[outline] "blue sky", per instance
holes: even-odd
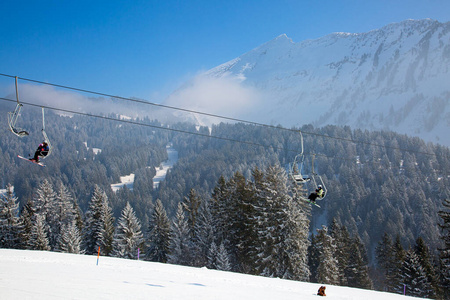
[[[317,38],[333,32],[364,32],[407,19],[432,18],[444,23],[450,21],[450,0],[350,0],[346,1],[332,0],[273,0],[222,1],[210,0],[113,1],[68,1],[25,1],[2,1],[0,5],[0,39],[0,73],[22,77],[127,97],[138,97],[160,103],[165,96],[190,77],[237,57],[284,33],[295,42]],[[2,77],[0,83],[6,83]]]

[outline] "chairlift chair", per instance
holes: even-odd
[[[304,163],[303,144],[303,137],[301,131],[299,131],[301,138],[301,152],[295,156],[294,161],[289,166],[289,175],[293,180],[296,184],[303,184],[309,181],[311,179],[307,176],[302,175],[303,163]]]
[[[318,186],[321,185],[323,191],[323,195],[320,199],[319,197],[318,200],[322,200],[326,197],[327,193],[327,190],[323,180],[321,176],[315,172],[314,168],[314,164],[315,154],[313,154],[312,157],[312,171],[311,175],[313,187],[311,188],[314,190],[318,189]]]
[[[23,105],[19,102],[18,89],[18,85],[17,80],[18,82],[18,77],[15,77],[15,81],[16,95],[17,104],[15,110],[12,112],[8,112],[8,123],[10,131],[17,136],[20,137],[28,136],[29,134],[27,131],[16,126],[17,121],[20,114],[21,109]]]
[[[44,109],[42,106],[42,123],[43,121],[42,130],[42,135],[43,133],[44,140],[48,145],[49,149],[46,156],[41,157],[44,159],[50,156],[50,155],[52,151],[52,146],[48,137],[45,130],[45,118]]]

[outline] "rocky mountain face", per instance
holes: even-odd
[[[450,23],[441,23],[434,20],[425,20],[408,20],[365,33],[334,33],[315,40],[308,40],[295,43],[285,35],[281,35],[274,39],[235,59],[208,71],[205,75],[210,78],[232,78],[239,81],[240,86],[256,89],[260,96],[243,118],[255,121],[290,127],[311,123],[316,126],[331,124],[371,130],[390,130],[414,136],[418,136],[426,140],[450,146],[450,34]]]

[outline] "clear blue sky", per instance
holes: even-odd
[[[157,102],[189,77],[228,61],[284,33],[295,42],[317,38],[333,32],[364,32],[407,19],[432,18],[444,23],[450,20],[450,0],[312,0],[308,1],[296,0],[219,0],[162,0],[158,1],[128,0],[102,0],[12,1],[2,0],[0,6],[0,73],[33,79],[127,97],[138,97]]]

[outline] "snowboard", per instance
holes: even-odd
[[[44,167],[46,166],[43,164],[44,163],[33,161],[35,160],[31,160],[22,156],[18,155],[16,156],[22,159],[38,165]]]

